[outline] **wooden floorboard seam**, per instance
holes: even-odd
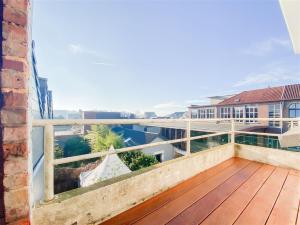
[[[280,195],[285,184],[290,172],[290,170],[289,170],[286,177],[285,178],[284,182],[283,183],[279,192],[278,196],[277,196],[275,201],[267,218],[265,222],[265,225],[266,225],[269,219],[276,204]]]
[[[263,165],[264,164],[256,162],[252,162],[245,167],[234,174],[216,187],[192,204],[187,208],[180,213],[175,216],[165,224],[168,224],[173,223],[174,219],[179,218],[180,218],[181,214],[193,207],[207,196],[212,192],[214,192],[218,188],[223,185],[225,185],[228,180],[232,179],[239,174],[242,174],[248,168],[249,170],[249,167],[257,165],[257,168],[250,172],[249,177],[245,178],[246,179],[236,186],[231,193],[230,192],[226,198],[225,196],[225,200],[221,201],[218,206],[219,206],[229,197],[245,182],[259,170]],[[204,221],[205,217],[206,219],[208,215],[207,215],[200,221],[195,223],[197,223],[198,224]],[[210,211],[209,214],[211,213]],[[213,207],[215,207],[214,205]]]
[[[299,199],[298,210],[298,211],[296,219],[296,225],[300,225],[300,201]]]
[[[263,185],[260,186],[260,187],[255,194],[251,199],[246,205],[243,210],[242,210],[240,214],[235,220],[232,224],[235,224],[236,222],[239,218],[239,216],[243,214],[243,213],[249,205],[250,205],[252,201],[257,195],[262,188],[272,175],[275,171],[276,168],[274,168],[274,169],[268,178],[264,181]]]
[[[181,196],[177,196],[177,197],[171,200],[165,202],[161,205],[155,209],[154,209],[151,211],[150,211],[139,218],[136,219],[129,223],[129,225],[132,225],[145,217],[154,212],[158,210],[164,206],[172,201],[173,201],[180,197]],[[202,184],[211,178],[212,177],[208,177],[206,178],[198,184],[186,191],[189,191],[193,189]],[[237,162],[233,162],[231,163],[224,168],[222,169],[224,170],[229,167],[233,165],[233,164]],[[214,173],[214,176],[218,174],[219,172],[220,174],[220,170],[218,173],[217,171],[215,175]],[[194,177],[190,178],[188,179],[194,179],[192,178]],[[204,172],[206,171],[201,171]],[[212,169],[211,167],[210,169]],[[195,176],[197,176],[196,174]],[[249,163],[250,165],[250,162]]]
[[[231,177],[233,176],[237,173],[244,169],[252,163],[254,163],[250,161],[246,161],[245,159],[245,164],[243,165],[235,171],[227,178],[222,182],[220,183],[215,187],[210,191],[212,191],[213,190],[223,183]],[[130,223],[130,225],[138,223],[140,223],[140,221],[144,219],[148,216],[155,212],[160,210],[163,207],[161,207],[157,210],[156,210],[149,214],[142,217],[136,221],[132,223]],[[203,181],[202,186],[205,182],[209,182],[209,180],[216,178],[214,177],[221,174],[221,173],[225,171],[224,170],[219,172],[215,176],[210,178],[204,182]],[[168,204],[169,204],[177,200],[184,195],[184,194],[173,200],[167,203]],[[194,189],[199,187],[202,184],[198,185],[189,190],[189,191],[193,191]],[[181,212],[185,210],[187,208],[184,208]],[[235,163],[230,166],[235,166],[233,165],[237,163]],[[244,162],[243,160],[240,162]],[[209,190],[208,194],[210,192]],[[164,207],[166,205],[165,203]],[[228,168],[229,169],[230,165]],[[176,216],[172,217],[173,218]],[[168,222],[167,220],[166,223]],[[165,224],[164,222],[163,224]]]
[[[240,216],[243,212],[251,202],[252,200],[257,194],[265,184],[267,181],[271,176],[274,172],[276,168],[275,166],[270,173],[265,179],[258,187],[258,188],[253,195],[245,205],[242,210],[239,214]],[[219,206],[220,208],[224,202],[216,208],[213,212],[200,223],[201,224],[210,216],[217,210],[218,210]],[[232,223],[233,224],[235,223],[239,216],[238,215]],[[232,194],[229,198],[233,195],[235,195],[233,194],[239,190],[239,189],[237,190],[233,193]],[[256,173],[259,172],[258,170]],[[255,175],[254,173],[253,177]],[[250,179],[249,177],[248,181]]]
[[[207,218],[219,207],[232,195],[246,182],[258,172],[258,170],[262,168],[263,164],[261,166],[257,168],[255,172],[251,175],[243,182],[228,196],[214,209],[200,222],[197,224],[199,225]]]

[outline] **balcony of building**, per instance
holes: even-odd
[[[291,138],[288,134],[257,132],[248,131],[235,120],[213,119],[206,120],[190,119],[139,120],[127,119],[125,120],[39,120],[33,121],[33,127],[42,127],[44,131],[44,150],[43,193],[43,197],[35,202],[32,213],[33,224],[182,224],[247,224],[251,221],[255,224],[294,224],[298,223],[300,195],[300,152],[297,146],[284,147],[280,145],[282,139]],[[113,125],[127,124],[144,125],[158,127],[169,127],[170,123],[175,124],[185,131],[184,136],[147,144],[127,147],[110,151],[106,151],[63,158],[54,158],[54,126],[74,125],[78,126],[98,124]],[[170,144],[175,145],[184,142],[182,153],[172,159],[149,167],[97,182],[91,185],[60,193],[54,193],[54,179],[55,167],[74,162],[99,158],[124,152],[141,150],[146,148],[159,147],[163,150],[163,146]],[[293,130],[299,126],[299,119],[292,119],[272,119],[271,123],[276,122]],[[223,128],[209,133],[198,133],[193,129],[212,125],[219,126]],[[271,119],[256,118],[258,128],[263,123],[269,123]]]

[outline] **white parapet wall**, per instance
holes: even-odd
[[[300,170],[300,152],[287,151],[283,150],[263,147],[255,146],[240,144],[235,144],[235,152],[236,157],[238,157],[246,159],[260,162],[276,166],[289,168],[293,169]]]
[[[186,156],[156,165],[148,169],[134,172],[129,175],[122,176],[114,180],[101,182],[86,188],[81,188],[58,195],[55,200],[46,204],[41,204],[34,207],[32,214],[32,221],[34,225],[48,225],[58,224],[62,225],[79,224],[96,224],[132,207],[134,205],[140,203],[149,198],[203,171],[215,166],[220,163],[235,156],[234,145],[230,143]]]

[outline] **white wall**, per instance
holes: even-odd
[[[175,153],[177,148],[176,148],[171,144],[166,144],[164,145],[156,146],[143,149],[142,152],[144,152],[146,154],[151,155],[162,154],[162,162],[167,161],[173,159],[174,159]],[[164,141],[164,140],[158,137],[157,137],[150,143],[154,143]]]

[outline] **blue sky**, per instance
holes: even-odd
[[[229,0],[192,1],[186,0],[177,1],[165,0],[121,0],[117,1],[75,0],[34,0],[32,34],[36,44],[36,53],[40,75],[46,77],[53,92],[55,109],[64,109],[140,111],[155,111],[162,115],[170,112],[186,110],[188,104],[205,104],[207,96],[237,93],[244,90],[300,82],[300,56],[294,54],[284,20],[277,0]]]

